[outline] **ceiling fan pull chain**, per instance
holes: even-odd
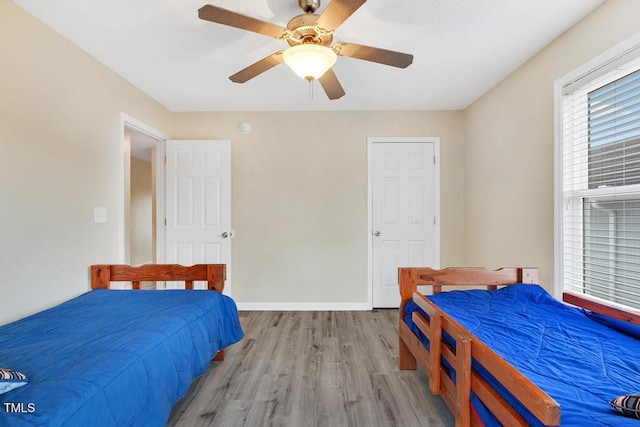
[[[313,79],[308,79],[309,85],[309,98],[312,99],[313,99]]]

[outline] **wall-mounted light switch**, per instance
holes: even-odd
[[[107,221],[107,211],[106,207],[94,207],[94,223],[106,223]]]

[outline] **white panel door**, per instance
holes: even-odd
[[[398,267],[434,266],[437,252],[435,198],[436,194],[435,165],[435,144],[431,142],[373,142],[372,165],[372,255],[373,307],[398,307],[400,302],[398,283]]]
[[[187,265],[206,263],[218,263],[227,265],[227,280],[224,294],[230,294],[231,284],[230,276],[231,266],[231,174],[230,141],[167,141],[166,158],[166,262]],[[174,285],[167,282],[167,288]]]

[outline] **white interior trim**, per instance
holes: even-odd
[[[165,252],[164,228],[163,226],[165,214],[165,199],[164,194],[165,190],[164,171],[165,141],[171,137],[125,113],[121,112],[120,116],[121,128],[122,132],[120,144],[120,151],[122,154],[120,163],[119,180],[119,196],[117,213],[116,217],[118,222],[119,260],[120,263],[125,263],[125,226],[126,222],[125,215],[125,185],[124,181],[125,171],[125,128],[132,128],[144,134],[157,141],[156,150],[156,169],[157,173],[156,180],[156,221],[157,227],[156,234],[156,252],[157,262],[161,263],[165,261]]]
[[[563,241],[562,237],[563,223],[563,215],[562,211],[563,203],[562,173],[563,157],[562,137],[563,133],[562,120],[562,103],[564,83],[559,80],[554,82],[554,262],[553,287],[554,296],[561,301],[562,292],[563,274]]]
[[[435,166],[434,175],[434,184],[435,188],[434,195],[435,200],[434,213],[436,220],[435,235],[434,268],[440,268],[440,211],[441,207],[440,186],[440,137],[368,137],[367,140],[367,245],[367,304],[370,311],[373,307],[373,283],[372,270],[373,266],[372,259],[372,198],[373,194],[372,184],[373,178],[372,174],[373,160],[373,144],[385,142],[390,143],[424,142],[429,143],[434,143]]]
[[[367,311],[371,309],[370,304],[366,303],[289,303],[262,303],[258,302],[254,303],[244,303],[236,302],[239,311]]]

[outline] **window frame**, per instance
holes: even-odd
[[[564,128],[563,124],[564,110],[563,100],[565,92],[574,86],[580,87],[581,95],[587,97],[589,92],[631,72],[628,65],[640,68],[640,32],[634,36],[600,55],[569,73],[554,82],[554,256],[554,295],[560,300],[564,291],[564,242],[563,237],[564,231],[563,222],[565,213],[563,180],[564,176],[563,164],[564,160]],[[618,193],[629,193],[630,187],[621,188],[611,187],[604,189],[589,189],[586,184],[583,188],[576,188],[571,191],[572,195],[577,198],[604,196]],[[584,247],[577,252],[571,263],[582,263]],[[603,300],[608,305],[621,307],[626,310],[634,310],[630,307]],[[582,208],[571,214],[583,217]],[[640,184],[635,184],[633,190],[640,192]],[[611,74],[615,69],[624,66],[618,72]],[[582,166],[587,162],[587,156],[584,156]],[[610,75],[607,79],[603,81],[605,75]],[[579,240],[584,241],[584,233]],[[581,202],[573,205],[580,206]],[[582,187],[581,183],[575,187]]]

